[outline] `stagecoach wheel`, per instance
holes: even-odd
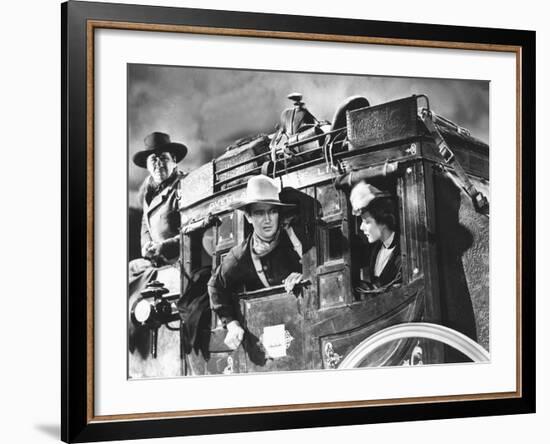
[[[407,340],[412,346],[407,365],[422,364],[422,341],[434,341],[442,343],[458,351],[474,362],[488,362],[490,358],[488,352],[476,342],[458,331],[440,325],[428,323],[404,323],[384,329],[365,339],[348,354],[338,365],[338,369],[355,368],[362,367],[377,350],[391,343],[400,343]]]

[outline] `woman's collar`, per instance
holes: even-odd
[[[394,244],[395,236],[395,232],[392,232],[392,233],[386,240],[382,242],[384,248],[389,249],[395,247],[395,242]]]

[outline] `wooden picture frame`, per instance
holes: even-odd
[[[535,412],[535,83],[535,32],[527,31],[267,14],[70,1],[62,5],[62,286],[62,411],[61,426],[62,440],[66,442],[152,438],[159,437],[420,420],[461,417],[529,413]],[[97,197],[94,192],[98,177],[94,168],[94,87],[95,57],[94,34],[98,29],[113,29],[144,33],[150,31],[201,35],[234,36],[260,39],[273,38],[291,42],[296,40],[350,44],[389,45],[414,48],[463,49],[491,53],[510,53],[516,56],[516,195],[507,197],[517,203],[515,242],[516,248],[516,324],[510,327],[516,329],[516,390],[496,393],[471,393],[460,395],[276,405],[103,415],[95,415],[94,348],[94,211]]]

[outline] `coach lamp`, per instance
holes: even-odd
[[[178,311],[174,301],[171,301],[170,296],[165,296],[169,291],[162,282],[154,280],[148,283],[144,290],[141,292],[141,296],[135,301],[131,308],[131,320],[136,327],[143,326],[148,328],[152,334],[151,341],[151,353],[153,358],[157,358],[157,348],[158,330],[160,326],[179,318]]]

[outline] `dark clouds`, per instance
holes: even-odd
[[[236,139],[252,134],[273,132],[282,110],[291,104],[286,95],[295,91],[302,93],[309,110],[319,119],[331,120],[335,109],[347,96],[364,95],[372,105],[414,94],[426,94],[430,99],[431,107],[440,114],[469,129],[473,135],[486,142],[489,138],[489,83],[482,81],[380,77],[252,71],[220,69],[131,65],[129,69],[128,85],[129,147],[130,155],[143,148],[143,138],[152,131],[161,131],[170,134],[172,140],[185,143],[190,151],[181,168],[189,171],[218,155]],[[136,205],[135,192],[146,175],[146,171],[130,164],[130,205]]]

